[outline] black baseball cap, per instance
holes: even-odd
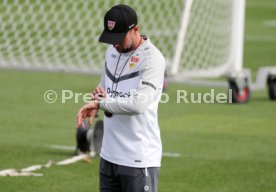
[[[124,39],[128,31],[134,27],[137,23],[138,21],[136,12],[129,6],[127,5],[121,5],[123,4],[114,6],[105,14],[104,19],[104,29],[99,39],[99,41],[104,43],[113,44],[121,43]]]

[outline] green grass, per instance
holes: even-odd
[[[244,67],[248,68],[252,70],[253,76],[255,79],[258,68],[268,66],[276,66],[276,36],[275,38],[276,30],[276,25],[268,27],[264,25],[265,22],[274,20],[275,22],[276,16],[276,2],[273,0],[267,0],[263,1],[255,0],[247,0],[246,3],[245,28],[245,33],[244,56]]]
[[[199,191],[206,192],[231,192],[235,191],[248,192],[255,192],[259,191],[266,192],[274,191],[276,187],[276,153],[275,149],[276,143],[275,121],[276,115],[275,111],[276,103],[268,100],[266,91],[254,92],[250,103],[244,105],[226,104],[208,104],[176,103],[176,91],[181,89],[190,92],[203,93],[210,92],[210,88],[191,87],[179,84],[171,84],[168,91],[170,99],[169,103],[160,104],[159,120],[161,129],[164,151],[181,153],[181,158],[163,157],[160,179],[160,192],[181,191],[195,192]],[[43,94],[47,89],[52,89],[60,93],[64,88],[79,93],[86,93],[96,86],[99,77],[86,75],[0,70],[0,79],[2,90],[0,94],[1,100],[0,123],[0,151],[1,155],[0,162],[0,170],[11,168],[19,169],[36,164],[45,164],[49,160],[59,161],[71,157],[74,152],[48,148],[47,146],[57,144],[75,146],[75,114],[83,102],[75,104],[73,100],[62,104],[60,98],[53,104],[47,104],[43,98]],[[77,191],[98,191],[98,157],[89,164],[82,162],[66,166],[54,166],[48,169],[42,169],[43,177],[0,177],[1,190],[6,192],[21,191],[31,192],[36,191],[50,191],[54,192]],[[222,89],[215,89],[215,93],[226,92]]]
[[[170,84],[168,92],[170,99],[169,103],[159,105],[159,119],[164,151],[180,153],[181,157],[177,158],[169,157],[163,157],[160,177],[159,192],[274,192],[276,188],[276,129],[276,103],[268,100],[267,90],[253,92],[250,102],[244,105],[228,104],[208,104],[176,103],[176,90],[186,90],[190,93],[203,93],[210,92],[210,88],[195,87],[179,84]],[[71,100],[63,104],[60,97],[62,90],[71,90],[76,93],[88,93],[96,86],[99,80],[98,76],[63,73],[50,73],[26,71],[6,70],[0,69],[0,80],[0,170],[11,168],[19,169],[36,164],[45,164],[49,160],[58,161],[72,157],[73,151],[50,149],[49,145],[62,145],[75,146],[75,114],[83,103],[81,100],[77,103]],[[0,177],[0,192],[49,192],[98,191],[98,167],[99,161],[96,157],[91,164],[80,162],[66,166],[53,166],[48,169],[43,169],[36,172],[43,173],[43,177]],[[245,67],[252,69],[254,76],[260,66],[275,65],[276,58],[276,45],[275,41],[276,27],[264,27],[262,22],[276,19],[276,3],[272,0],[247,0],[244,59]],[[49,104],[44,101],[43,94],[49,89],[57,91],[59,97],[56,103]],[[226,90],[216,88],[215,93],[226,92]],[[269,37],[273,40],[264,40]]]

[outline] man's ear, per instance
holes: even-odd
[[[139,26],[137,25],[135,25],[133,29],[135,32],[139,30]]]

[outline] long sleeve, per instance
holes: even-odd
[[[129,115],[136,115],[144,112],[151,103],[155,100],[156,92],[158,89],[162,88],[164,76],[165,66],[165,62],[163,57],[156,57],[154,61],[147,64],[143,70],[141,70],[140,75],[139,85],[138,85],[137,89],[132,91],[130,97],[124,98],[119,97],[115,98],[102,99],[100,102],[100,108],[106,111],[110,112],[114,114]]]

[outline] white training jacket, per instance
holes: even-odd
[[[162,147],[158,122],[158,104],[161,96],[163,85],[165,66],[165,60],[161,52],[151,43],[147,38],[136,50],[126,53],[119,53],[113,46],[109,46],[106,55],[105,71],[100,84],[105,90],[107,94],[107,98],[100,101],[100,108],[113,114],[113,117],[104,117],[104,134],[100,156],[106,160],[119,165],[142,168],[147,167],[161,167]]]

